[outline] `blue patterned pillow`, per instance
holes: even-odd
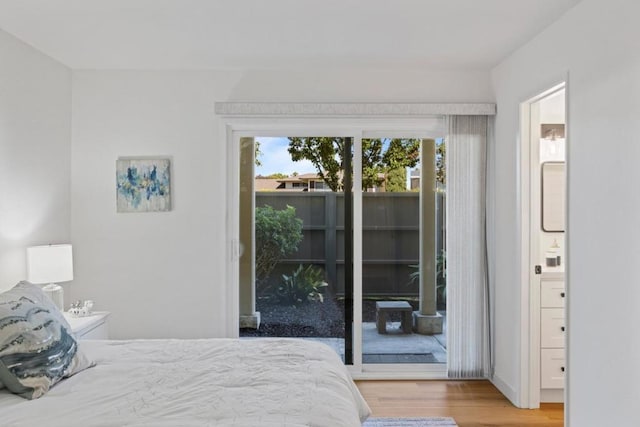
[[[39,287],[27,282],[21,282],[12,289],[0,294],[0,381],[12,392],[28,399],[38,398],[48,391],[50,387],[61,380],[93,365],[79,349],[78,344],[71,332],[71,328],[55,305],[42,291]]]

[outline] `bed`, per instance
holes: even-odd
[[[0,419],[2,426],[235,426],[360,426],[370,411],[337,354],[325,344],[293,339],[205,339],[189,340],[80,341],[83,351],[97,364],[60,382],[38,399],[28,400],[0,389]]]
[[[293,339],[226,339],[101,341],[77,340],[64,316],[37,285],[23,281],[7,291],[0,293],[0,426],[11,426],[84,426],[185,426],[300,426],[355,427],[368,417],[370,411],[337,354],[325,344]]]

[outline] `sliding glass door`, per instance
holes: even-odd
[[[445,310],[446,287],[444,235],[444,141],[420,137],[415,131],[409,137],[401,132],[369,133],[362,129],[351,136],[255,136],[240,138],[240,244],[240,337],[292,337],[322,341],[334,348],[347,364],[361,370],[368,366],[390,369],[395,365],[442,364],[446,362]]]

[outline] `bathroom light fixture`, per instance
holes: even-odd
[[[556,129],[552,128],[551,128],[547,130],[545,134],[545,139],[549,140],[550,141],[555,141],[556,139]]]

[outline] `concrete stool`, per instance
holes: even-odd
[[[387,313],[396,312],[401,312],[402,314],[401,326],[403,333],[410,334],[412,331],[412,316],[413,308],[407,301],[376,301],[376,316],[377,330],[379,334],[386,334]]]

